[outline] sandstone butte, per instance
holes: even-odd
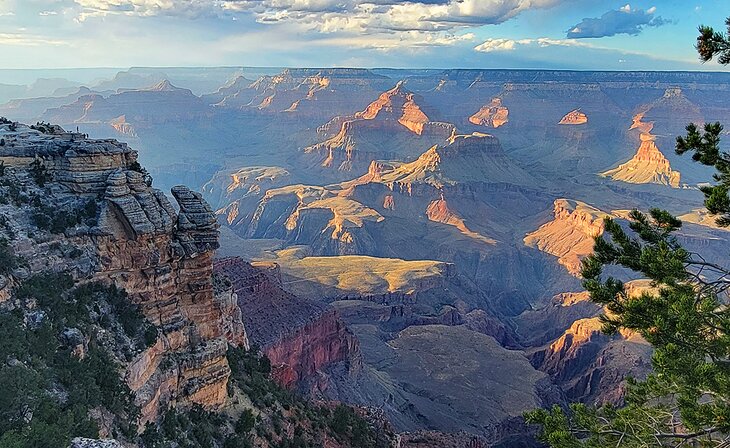
[[[398,122],[416,134],[421,135],[424,130],[424,126],[430,121],[428,116],[424,113],[416,102],[416,98],[414,94],[406,91],[403,87],[403,81],[399,81],[394,88],[383,93],[364,110],[355,114],[355,117],[367,120],[373,120],[381,115],[389,115],[397,118]]]
[[[588,118],[585,113],[581,112],[580,109],[577,109],[572,111],[567,114],[560,120],[559,125],[579,125],[584,124],[588,122]]]
[[[509,111],[507,107],[503,106],[501,98],[493,98],[490,103],[484,106],[476,113],[469,118],[469,120],[472,124],[495,128],[505,125],[508,121]]]
[[[17,254],[29,260],[31,273],[52,269],[69,269],[79,281],[96,280],[114,284],[126,290],[130,299],[140,305],[145,316],[160,329],[156,342],[125,364],[125,378],[141,410],[142,423],[153,420],[168,406],[182,406],[197,403],[207,408],[221,407],[225,402],[230,369],[225,355],[229,344],[247,347],[248,341],[233,288],[213,288],[213,255],[218,246],[218,226],[212,211],[199,194],[181,186],[174,187],[171,192],[179,207],[177,212],[164,193],[151,187],[151,179],[138,169],[137,152],[114,140],[91,140],[80,134],[65,132],[56,126],[51,133],[37,131],[20,124],[12,126],[0,124],[0,134],[6,143],[0,148],[0,161],[14,173],[24,173],[34,161],[41,160],[54,182],[43,198],[50,207],[66,209],[79,201],[96,200],[98,208],[96,225],[75,228],[72,235],[55,235],[42,244],[36,244],[28,235],[27,217],[32,211],[26,206],[3,205],[2,215],[15,227],[16,237],[12,243]],[[67,237],[83,255],[71,260],[54,251],[54,243],[64,243]],[[4,280],[0,289],[0,300],[7,299],[14,282]],[[13,174],[25,185],[21,174]]]
[[[665,185],[678,189],[680,182],[680,172],[672,170],[669,162],[656,145],[655,136],[650,133],[653,127],[652,123],[642,122],[643,114],[639,114],[634,117],[631,129],[638,129],[640,133],[639,137],[641,142],[637,152],[633,158],[617,167],[601,173],[601,176],[624,182],[640,184],[651,183]]]
[[[581,259],[593,252],[594,238],[602,234],[604,230],[603,218],[611,216],[582,202],[566,199],[559,199],[554,202],[553,215],[553,220],[545,224],[535,231],[526,235],[523,241],[526,245],[558,257],[558,262],[562,265],[572,274],[576,276],[580,275]]]

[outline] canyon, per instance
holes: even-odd
[[[608,217],[625,226],[630,209],[665,208],[684,222],[676,237],[687,248],[722,263],[730,246],[727,230],[717,227],[702,205],[701,185],[711,180],[711,171],[673,152],[674,142],[689,122],[730,121],[730,75],[723,73],[645,72],[583,72],[496,70],[241,69],[210,73],[216,83],[175,71],[134,69],[98,85],[81,86],[58,97],[18,98],[0,107],[0,114],[13,120],[50,121],[80,132],[49,136],[23,126],[21,134],[2,134],[7,146],[0,150],[6,166],[27,166],[34,160],[15,145],[23,139],[51,149],[43,162],[65,186],[87,197],[101,197],[98,230],[78,236],[95,268],[51,254],[47,263],[77,265],[78,277],[95,276],[125,287],[150,321],[164,329],[157,341],[129,364],[128,382],[149,420],[163,407],[201,403],[213,409],[223,404],[229,370],[224,354],[227,346],[258,347],[271,361],[271,377],[281,386],[317,400],[343,402],[380,412],[401,435],[402,446],[532,446],[531,432],[520,419],[525,410],[573,401],[622,404],[627,376],[644,377],[651,368],[651,348],[635,334],[603,335],[598,317],[605,311],[591,302],[580,283],[581,260],[589,254]],[[132,150],[108,138],[124,140],[139,150],[139,160],[171,197],[151,187]],[[617,271],[622,280],[639,286],[642,280]]]

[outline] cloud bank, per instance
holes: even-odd
[[[634,9],[628,4],[616,10],[612,10],[605,13],[599,18],[585,18],[579,23],[570,28],[567,32],[566,37],[570,39],[595,38],[607,37],[620,34],[637,35],[646,27],[658,27],[670,23],[661,17],[655,15],[656,11],[656,7],[651,7],[645,11],[641,9]]]

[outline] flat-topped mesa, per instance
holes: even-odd
[[[593,252],[594,238],[602,234],[604,230],[604,218],[610,215],[582,202],[566,199],[559,199],[554,202],[553,213],[554,219],[533,232],[526,235],[523,241],[526,245],[558,257],[558,261],[573,275],[578,276],[581,268],[581,259]]]
[[[49,236],[64,245],[68,241],[89,256],[77,266],[67,260],[61,269],[66,269],[82,281],[95,280],[114,284],[126,291],[130,300],[139,305],[146,318],[159,329],[155,343],[124,362],[126,380],[141,409],[141,424],[156,419],[167,406],[183,407],[196,403],[211,408],[222,406],[227,398],[226,388],[230,371],[225,354],[229,344],[248,346],[234,292],[213,288],[213,255],[218,246],[218,226],[213,212],[199,194],[181,186],[171,189],[180,210],[178,214],[164,193],[151,187],[152,180],[138,165],[136,151],[114,140],[91,140],[82,135],[44,126],[39,130],[18,124],[1,124],[0,137],[6,141],[0,148],[0,160],[20,182],[32,182],[32,175],[41,165],[47,179],[41,192],[44,205],[62,212],[72,204],[94,202],[96,213],[92,224],[78,225],[64,233]],[[34,243],[29,240],[27,256],[33,257]],[[31,270],[48,269],[35,264],[31,264]]]
[[[484,126],[486,127],[497,128],[504,125],[508,122],[509,111],[507,107],[503,106],[501,98],[493,98],[490,103],[484,106],[476,113],[469,118],[469,120],[472,124]]]
[[[588,122],[588,118],[585,113],[581,112],[580,109],[577,109],[572,111],[567,114],[560,120],[559,125],[579,125],[584,124]]]
[[[0,125],[0,136],[6,143],[0,147],[0,159],[6,167],[28,168],[36,159],[40,159],[52,178],[75,193],[101,194],[105,191],[109,174],[119,168],[126,169],[137,165],[137,152],[130,149],[127,144],[112,140],[88,140],[84,134],[63,131],[60,127],[55,127],[51,134],[26,125],[17,123]]]
[[[599,174],[604,177],[609,177],[615,180],[630,183],[641,184],[650,183],[670,186],[674,188],[678,188],[680,184],[680,172],[674,171],[671,167],[669,162],[656,145],[654,136],[644,132],[640,136],[641,145],[633,158],[615,168],[606,171]]]

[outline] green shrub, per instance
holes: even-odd
[[[6,275],[10,273],[17,268],[20,264],[20,259],[14,253],[7,240],[3,239],[0,239],[0,275]]]
[[[48,171],[45,165],[40,158],[36,158],[30,165],[31,170],[31,174],[34,180],[38,186],[43,187],[46,183],[51,181],[52,177]]]
[[[88,415],[92,408],[104,407],[118,417],[116,421],[121,433],[127,437],[134,437],[138,413],[131,392],[120,377],[120,367],[107,351],[98,345],[88,327],[90,320],[88,311],[92,298],[82,290],[74,289],[72,279],[67,274],[43,274],[30,277],[15,292],[19,299],[33,299],[38,303],[31,318],[27,318],[19,308],[12,312],[0,310],[0,357],[3,361],[0,365],[0,446],[21,448],[67,446],[72,437],[98,437],[98,428]],[[57,337],[66,327],[77,327],[91,337],[85,357],[81,359],[71,355],[70,349],[61,346]],[[14,358],[16,363],[3,362]]]

